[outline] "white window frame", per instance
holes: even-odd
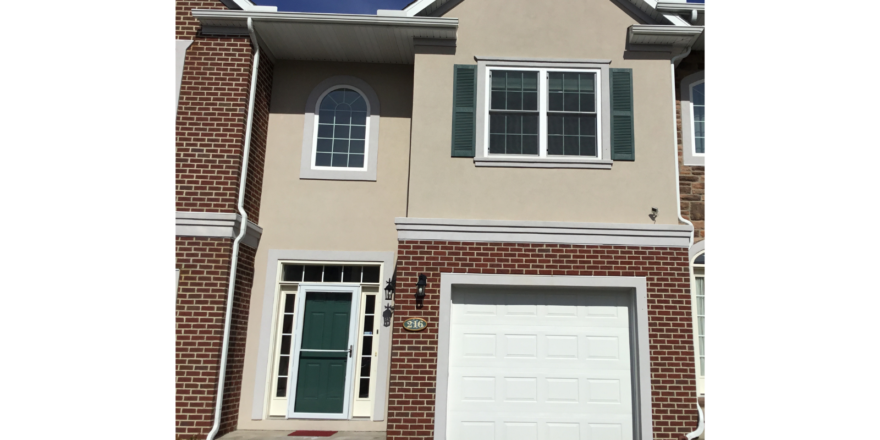
[[[705,375],[699,361],[701,353],[699,346],[699,328],[697,302],[696,281],[697,278],[703,278],[705,281],[705,264],[701,265],[694,264],[695,260],[700,256],[705,255],[705,250],[697,252],[690,260],[691,284],[692,287],[691,292],[693,326],[694,348],[694,360],[697,384],[697,390],[698,394],[705,394]],[[698,268],[702,273],[697,274]]]
[[[369,156],[370,146],[368,141],[370,134],[370,118],[367,116],[366,120],[364,162],[363,166],[358,168],[350,167],[329,167],[316,165],[316,149],[318,138],[318,132],[320,121],[320,106],[326,96],[333,91],[341,89],[350,89],[358,92],[367,105],[367,114],[370,115],[370,108],[369,101],[361,90],[354,86],[343,84],[332,87],[324,91],[319,98],[317,102],[317,106],[315,110],[316,114],[314,118],[312,142],[312,153],[310,161],[311,169],[314,170],[339,171],[346,171],[350,172],[365,171],[368,166],[367,159]]]
[[[687,166],[704,166],[705,160],[705,153],[696,153],[693,104],[692,105],[693,87],[696,85],[705,83],[704,74],[704,70],[696,73],[689,75],[681,81],[680,88],[681,98],[680,98],[682,125],[682,136],[683,164]]]
[[[378,146],[378,139],[380,119],[380,106],[377,94],[366,82],[355,77],[349,76],[334,76],[323,81],[315,87],[307,99],[304,117],[303,142],[300,170],[300,179],[347,180],[377,181]],[[364,166],[360,168],[352,168],[315,166],[316,150],[319,120],[319,107],[325,96],[331,92],[343,88],[347,88],[357,91],[366,100],[368,117],[366,122]]]
[[[610,89],[609,84],[610,60],[555,60],[525,59],[519,60],[477,57],[478,62],[477,73],[476,146],[474,162],[476,166],[505,167],[564,168],[582,168],[611,169],[610,150]],[[539,101],[539,156],[489,154],[489,114],[491,99],[491,86],[490,73],[495,70],[538,71]],[[592,72],[596,73],[597,157],[567,156],[547,156],[548,72]]]

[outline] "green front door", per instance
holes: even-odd
[[[352,294],[333,292],[308,292],[306,296],[303,319],[302,335],[297,380],[294,412],[299,413],[326,413],[339,414],[343,413],[345,398],[345,382],[350,354],[349,343]]]

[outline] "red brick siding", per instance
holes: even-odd
[[[676,67],[676,101],[678,144],[680,199],[682,216],[692,222],[694,226],[694,239],[695,243],[705,239],[705,166],[683,166],[683,139],[681,105],[681,81],[687,76],[705,69],[704,60],[704,51],[694,51]]]
[[[191,15],[191,10],[196,9],[220,9],[224,10],[228,9],[220,0],[176,0],[176,39],[187,39],[191,40],[195,38],[200,28],[199,21]]]
[[[216,393],[225,314],[232,245],[232,238],[177,237],[177,268],[181,270],[177,299],[177,353],[177,433],[203,435],[211,429],[216,401]],[[255,250],[242,245],[239,252],[233,313],[230,337],[220,435],[236,429],[241,386],[250,295],[253,282]]]
[[[693,407],[696,397],[696,390],[687,248],[679,248],[500,243],[401,241],[398,246],[397,287],[394,317],[387,440],[433,440],[434,406],[436,391],[436,368],[437,326],[430,326],[425,331],[414,333],[403,330],[401,324],[408,317],[422,317],[436,324],[439,314],[438,299],[441,273],[468,273],[647,277],[651,375],[654,439],[673,439],[693,430],[697,421]],[[423,309],[417,309],[414,298],[414,287],[419,273],[427,274],[428,283]]]
[[[245,211],[251,221],[258,223],[265,158],[269,113],[274,67],[272,61],[262,52],[258,72],[257,90],[255,95],[254,110],[247,180],[245,191]]]

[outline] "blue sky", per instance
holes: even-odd
[[[401,10],[412,0],[252,0],[259,5],[266,5],[277,6],[279,11],[308,12],[333,13],[366,14],[375,14],[377,9],[386,9]]]
[[[277,6],[279,11],[334,13],[365,14],[375,14],[377,9],[384,9],[401,10],[412,0],[252,0],[259,5],[266,5]],[[686,0],[689,2],[704,3],[704,0]]]

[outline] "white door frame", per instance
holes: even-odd
[[[634,316],[630,323],[636,328],[631,333],[631,360],[633,385],[634,419],[633,429],[637,440],[653,440],[650,369],[650,358],[647,308],[647,281],[645,277],[601,277],[577,276],[510,275],[441,273],[438,329],[437,372],[434,424],[434,440],[446,440],[448,397],[448,384],[451,329],[451,294],[454,285],[476,285],[550,287],[618,288],[622,294],[633,294],[635,303]]]
[[[352,402],[354,358],[354,350],[356,345],[356,335],[360,305],[361,288],[359,284],[320,284],[300,283],[296,300],[298,313],[296,320],[296,330],[288,384],[288,418],[331,419],[349,419]],[[296,394],[301,344],[305,311],[305,303],[308,292],[335,292],[352,293],[348,342],[351,349],[351,360],[347,363],[345,381],[343,412],[339,414],[315,413],[295,413]]]

